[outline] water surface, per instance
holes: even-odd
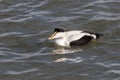
[[[120,80],[120,7],[120,0],[0,0],[0,80]],[[97,41],[84,46],[77,47],[73,48],[61,48],[55,45],[52,41],[48,41],[47,39],[52,32],[55,27],[61,27],[67,30],[79,30],[79,29],[91,31],[96,32],[104,33],[105,35]]]

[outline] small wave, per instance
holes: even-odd
[[[110,66],[103,63],[97,63],[95,64],[99,65],[103,67],[110,68]]]
[[[10,6],[10,8],[15,8],[28,5],[32,3],[33,2],[28,2],[30,3],[20,3]]]
[[[25,38],[29,37],[40,36],[42,34],[22,34],[24,35],[19,35],[19,37],[27,37]]]
[[[24,33],[21,32],[8,32],[0,34],[0,37],[5,37],[13,35],[20,35]]]
[[[117,67],[118,66],[119,68],[120,64],[118,63],[108,63],[110,64],[105,63],[107,64],[98,62],[96,64],[101,66],[104,67],[109,68],[113,67]]]
[[[14,16],[16,17],[12,17],[1,19],[0,22],[21,22],[34,18],[30,16],[25,17],[21,16]]]
[[[116,13],[104,12],[96,12],[97,15],[96,15],[89,19],[92,20],[120,20],[120,17],[117,16],[120,16],[120,14],[118,13],[114,14]]]
[[[102,4],[115,2],[120,2],[120,0],[96,0],[98,1],[91,2],[84,6],[85,7],[90,6],[94,6],[96,4]]]
[[[6,8],[8,9],[4,9],[0,10],[1,13],[6,13],[14,10],[14,8]]]
[[[12,49],[5,47],[0,47],[0,51],[5,50],[6,51],[10,51]],[[5,45],[5,43],[0,43],[0,45]]]
[[[109,63],[111,64],[107,64],[112,67],[117,66],[119,66],[120,68],[120,63]]]
[[[61,21],[67,21],[72,20],[80,17],[78,16],[73,16],[71,17],[62,17],[50,18],[50,22],[54,22]]]
[[[32,5],[27,6],[29,7],[35,8],[43,6],[48,3],[49,0],[44,0],[40,2],[37,3],[39,4]]]
[[[43,51],[47,49],[47,47],[45,47],[41,49],[33,54],[34,53],[29,53],[21,54],[21,56],[13,58],[16,60],[21,60],[30,58],[35,56],[42,55],[49,55],[50,53],[41,54]]]
[[[2,59],[4,60],[0,60],[1,64],[2,63],[8,62],[6,63],[11,62],[16,62],[16,60],[8,59]]]
[[[52,12],[48,11],[35,11],[37,12],[32,12],[27,15],[31,16],[36,15],[41,15],[52,14]]]
[[[93,3],[104,3],[115,2],[120,2],[119,0],[107,0],[109,1],[105,0],[98,0]]]
[[[23,74],[36,71],[40,69],[28,69],[30,70],[18,71],[11,71],[11,70],[6,72],[5,74],[9,74],[16,75]]]
[[[108,74],[112,73],[120,75],[120,70],[110,70],[105,73]]]

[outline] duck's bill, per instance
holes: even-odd
[[[51,40],[54,39],[54,35],[55,36],[57,32],[55,32],[47,39]]]

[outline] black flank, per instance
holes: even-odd
[[[73,40],[70,44],[70,46],[82,46],[89,43],[93,38],[94,37],[88,36],[83,36],[81,39],[74,41]]]

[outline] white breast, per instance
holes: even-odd
[[[62,38],[60,39],[55,40],[55,43],[61,46],[70,46],[66,44],[66,38]]]

